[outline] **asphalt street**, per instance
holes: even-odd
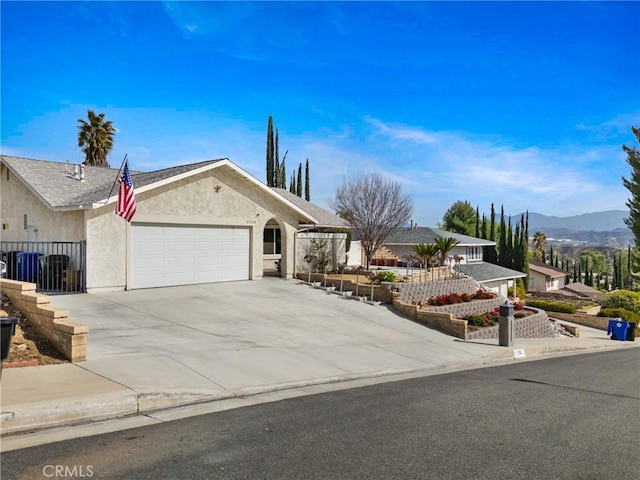
[[[208,478],[231,479],[405,479],[635,479],[640,468],[640,350],[634,349],[577,355],[413,379],[298,398],[204,415],[151,426],[2,453],[2,479],[55,478],[56,471],[67,476],[58,478],[141,479],[185,479]]]

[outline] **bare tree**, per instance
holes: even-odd
[[[349,181],[345,180],[343,184],[337,189],[332,206],[349,224],[352,230],[359,240],[366,259],[366,268],[369,269],[373,256],[389,235],[407,223],[413,211],[412,199],[402,192],[401,185],[397,182],[383,177],[380,173],[375,172],[367,174],[361,174]]]

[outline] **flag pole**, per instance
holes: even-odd
[[[106,203],[110,197],[112,193],[116,183],[120,177],[120,173],[127,159],[127,155],[129,154],[125,154],[124,158],[117,175],[112,186],[108,196],[104,203]]]

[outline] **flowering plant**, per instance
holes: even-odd
[[[486,299],[492,299],[496,297],[496,294],[479,289],[473,294],[464,293],[460,294],[454,293],[432,297],[428,300],[427,304],[437,306],[450,305],[465,302],[469,302],[473,300]]]

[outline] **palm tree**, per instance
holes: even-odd
[[[449,253],[454,247],[460,243],[459,240],[452,237],[445,237],[437,236],[434,241],[440,253],[440,266],[443,266],[447,258]]]
[[[85,164],[94,166],[109,167],[107,156],[113,147],[113,138],[116,132],[111,121],[104,121],[105,113],[96,114],[93,110],[88,110],[87,114],[88,118],[88,122],[82,119],[78,119],[78,145],[82,150],[85,155]]]
[[[546,235],[539,231],[534,234],[533,239],[533,244],[535,247],[535,255],[534,255],[537,260],[544,261],[545,257],[545,247],[547,240]]]
[[[412,247],[412,251],[421,259],[426,269],[431,264],[433,260],[438,254],[439,250],[436,244],[432,243],[424,244],[423,242]]]

